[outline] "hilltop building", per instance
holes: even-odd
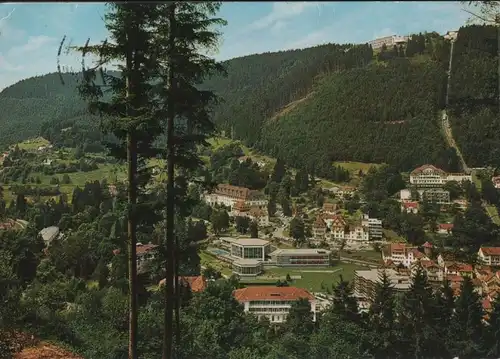
[[[397,46],[402,45],[407,43],[410,37],[406,36],[391,35],[389,36],[382,37],[368,42],[371,46],[373,50],[381,49],[385,44],[387,48],[391,48],[395,45]]]
[[[427,164],[417,168],[410,173],[410,183],[415,186],[420,187],[440,187],[447,183],[447,182],[454,181],[460,182],[465,181],[472,181],[472,177],[470,174],[460,173],[448,173],[432,165]]]
[[[233,186],[226,184],[219,184],[212,193],[206,194],[205,197],[206,202],[211,205],[220,204],[233,208],[237,202],[243,202],[244,205],[250,207],[255,207],[263,210],[267,208],[268,201],[260,191],[254,191],[244,187]]]

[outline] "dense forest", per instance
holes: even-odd
[[[498,29],[493,26],[472,26],[459,30],[457,41],[454,46],[449,99],[450,103],[452,128],[457,142],[469,167],[479,167],[485,165],[500,166],[499,76],[499,68]]]
[[[323,45],[305,49],[251,55],[226,61],[227,76],[215,76],[207,80],[201,88],[216,91],[222,101],[214,110],[214,121],[225,135],[242,140],[245,144],[282,159],[321,173],[327,171],[333,160],[354,160],[368,162],[387,162],[406,170],[424,163],[432,163],[450,171],[459,169],[456,152],[445,144],[440,127],[438,110],[445,108],[446,80],[451,43],[435,32],[413,35],[406,47],[385,48],[375,55],[369,45]],[[460,29],[457,41],[454,46],[450,94],[451,121],[454,135],[467,161],[472,167],[498,163],[500,125],[493,120],[498,117],[497,31],[492,27],[468,26]],[[97,130],[98,119],[88,114],[76,90],[79,75],[54,73],[24,80],[3,90],[0,94],[2,136],[0,148],[39,134],[59,146],[79,146],[89,152],[101,151],[102,134]]]

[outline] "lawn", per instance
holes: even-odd
[[[398,235],[395,231],[387,229],[383,229],[383,233],[385,238],[389,241],[396,242],[406,242],[406,240],[402,237]]]
[[[39,147],[49,145],[50,143],[49,141],[41,137],[31,139],[21,142],[17,144],[19,148],[24,150],[29,151],[37,150]]]
[[[350,258],[360,260],[375,262],[379,262],[381,258],[381,253],[374,250],[348,251],[344,250],[343,252],[342,250],[342,257]]]
[[[485,207],[487,212],[491,219],[495,224],[500,225],[500,219],[497,208],[494,206],[490,205],[486,205]]]
[[[372,167],[376,167],[380,166],[380,164],[370,163],[356,162],[350,161],[346,161],[344,162],[334,162],[335,167],[336,166],[341,166],[347,170],[351,172],[358,173],[360,169],[361,170],[365,173]]]
[[[201,250],[199,253],[201,264],[201,266],[205,267],[209,266],[219,271],[223,274],[227,276],[231,276],[232,272],[230,268],[228,263],[223,262],[219,260],[204,250]]]
[[[303,278],[294,280],[290,284],[290,285],[306,289],[312,292],[323,292],[325,291],[324,287],[331,287],[336,284],[337,284],[340,279],[340,274],[346,280],[351,281],[354,276],[354,272],[357,270],[368,269],[365,267],[350,263],[342,263],[329,267],[302,267],[272,268],[266,269],[262,276],[257,277],[256,281],[260,281],[267,279],[274,282],[281,278],[285,278],[288,273],[290,276],[299,275]],[[245,283],[251,284],[252,280],[245,280]],[[314,271],[326,271],[324,272],[312,272]],[[277,278],[268,278],[272,276]]]

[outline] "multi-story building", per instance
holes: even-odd
[[[374,239],[378,239],[382,238],[383,234],[382,220],[375,218],[370,218],[368,214],[364,214],[366,215],[363,215],[362,226],[367,227],[368,227],[369,232],[370,240]]]
[[[401,292],[405,292],[409,290],[411,283],[411,277],[408,272],[399,271],[392,269],[371,269],[369,270],[359,270],[355,271],[353,282],[354,282],[354,296],[356,297],[361,308],[368,309],[374,297],[377,283],[380,283],[383,272],[385,272],[395,291]]]
[[[478,257],[484,264],[492,266],[500,266],[500,247],[481,247],[478,252]]]
[[[391,48],[395,45],[399,46],[400,45],[405,44],[407,43],[409,38],[408,36],[403,36],[392,35],[388,36],[382,37],[368,42],[369,46],[370,44],[374,50],[382,48],[384,44],[385,46],[386,44],[387,48]]]
[[[465,180],[468,181],[472,181],[472,176],[469,174],[452,173],[448,173],[432,165],[427,164],[417,168],[410,173],[410,183],[418,187],[440,187],[448,182],[453,181],[461,182]]]
[[[271,249],[269,241],[255,238],[243,238],[239,239],[231,238],[225,238],[224,241],[229,244],[230,250],[230,257],[229,255],[233,273],[242,276],[255,276],[259,274],[263,271],[263,263],[266,259],[266,257],[270,252]]]
[[[335,241],[340,241],[344,240],[351,241],[369,241],[370,237],[368,224],[361,223],[348,225],[342,216],[333,216],[325,220],[330,227],[331,233],[331,239]]]
[[[311,306],[311,312],[312,320],[316,322],[317,305],[315,297],[310,293],[304,289],[293,287],[252,286],[236,290],[232,293],[235,299],[244,306],[244,311],[255,315],[259,319],[266,316],[271,323],[280,323],[285,322],[291,307],[294,302],[302,298],[307,299]]]
[[[384,262],[391,261],[396,264],[402,264],[405,268],[410,268],[412,264],[420,260],[429,260],[429,258],[423,253],[416,248],[418,247],[408,246],[404,243],[392,243],[382,248],[382,258]]]
[[[330,261],[331,251],[323,249],[311,249],[278,249],[270,253],[271,261],[278,266],[330,266]]]
[[[325,238],[327,229],[327,226],[324,220],[319,216],[318,216],[312,226],[313,237],[316,238],[320,239]]]
[[[446,190],[438,188],[432,188],[424,191],[423,191],[422,195],[422,199],[430,203],[441,204],[449,204],[450,202],[450,192]]]
[[[222,204],[232,208],[238,202],[242,202],[250,207],[256,207],[260,209],[267,209],[268,202],[264,195],[259,191],[254,191],[244,187],[241,187],[224,184],[219,184],[213,192],[205,195],[205,201],[211,205]]]
[[[232,207],[230,214],[230,216],[236,217],[239,216],[243,217],[247,217],[256,222],[260,226],[264,227],[269,225],[269,217],[268,213],[267,208],[253,207],[247,202],[242,200],[238,200]]]
[[[429,281],[437,286],[441,285],[444,279],[444,269],[438,265],[438,264],[431,260],[421,260],[421,261],[413,263],[412,268],[412,274],[414,274],[416,270],[420,265],[422,269],[426,274]]]

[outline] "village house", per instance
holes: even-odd
[[[269,219],[267,208],[257,207],[259,206],[253,206],[248,202],[242,200],[238,200],[233,206],[231,212],[228,214],[233,217],[247,217],[254,221],[261,227],[265,227],[270,224]]]
[[[500,247],[481,247],[478,252],[478,257],[484,264],[492,266],[500,266]]]
[[[205,201],[210,205],[221,204],[231,208],[239,201],[244,201],[249,207],[256,207],[260,209],[267,209],[268,202],[264,195],[260,191],[256,191],[243,187],[234,186],[226,184],[219,184],[212,193],[205,194]]]
[[[412,275],[414,275],[416,271],[420,266],[424,272],[427,276],[428,280],[433,284],[439,286],[441,285],[444,278],[444,271],[438,264],[431,260],[422,260],[418,262],[415,262],[411,265]]]
[[[442,234],[450,234],[452,231],[454,225],[452,224],[454,223],[440,223],[442,224],[438,224],[438,228],[437,233]]]
[[[370,239],[369,229],[368,225],[363,226],[363,223],[355,224],[348,224],[342,216],[337,215],[327,218],[326,222],[330,229],[331,233],[331,239],[338,242],[343,240],[350,241],[369,241]]]
[[[305,289],[293,287],[257,286],[252,286],[235,290],[233,293],[234,298],[243,305],[245,313],[250,313],[254,315],[259,319],[265,316],[272,324],[285,322],[291,307],[294,302],[302,298],[307,299],[311,306],[313,321],[316,321],[317,307],[317,302],[315,297]]]
[[[322,208],[323,212],[327,213],[328,214],[336,214],[338,210],[338,205],[335,203],[324,202]]]
[[[493,184],[496,189],[500,189],[500,176],[496,176],[491,178]]]
[[[445,262],[443,268],[446,276],[450,275],[454,275],[464,277],[466,276],[472,278],[474,273],[474,269],[473,269],[472,265],[458,262]]]
[[[419,203],[415,201],[406,201],[401,203],[401,212],[406,213],[408,213],[417,214],[419,209]]]
[[[180,276],[179,279],[179,284],[185,288],[189,288],[191,292],[195,293],[197,292],[201,292],[205,290],[207,286],[207,280],[201,275],[199,276]],[[164,279],[163,279],[159,282],[159,286],[161,286],[165,285],[166,281],[165,277]]]
[[[472,181],[472,176],[469,174],[451,173],[447,173],[441,169],[429,164],[427,164],[417,168],[410,173],[410,183],[415,186],[420,187],[441,187],[448,182],[453,181],[461,182],[465,180],[468,181]]]
[[[408,189],[403,189],[401,190],[400,191],[400,202],[409,201],[411,201],[411,191]]]
[[[411,268],[412,264],[418,261],[423,260],[430,260],[425,254],[419,251],[417,247],[412,246],[408,246],[404,243],[391,243],[382,248],[382,259],[384,263],[390,261],[396,264],[396,265],[401,264],[407,268]]]
[[[327,229],[327,225],[323,219],[319,216],[318,216],[312,226],[313,237],[316,238],[321,239],[325,238]]]
[[[157,253],[158,245],[137,243],[136,246],[136,252],[137,272],[140,274],[149,271],[148,267],[151,261],[155,259]],[[118,249],[113,250],[113,254],[116,255],[120,254],[120,250]]]
[[[337,195],[345,199],[346,198],[350,197],[356,192],[356,188],[351,186],[344,186],[337,191],[336,194]]]

